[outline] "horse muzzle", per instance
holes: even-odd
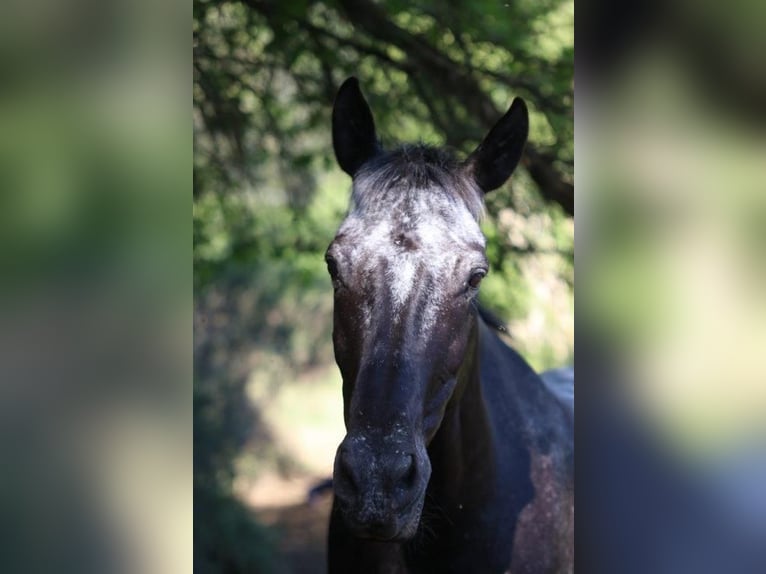
[[[430,463],[424,446],[409,444],[409,448],[400,441],[391,440],[389,436],[380,440],[360,434],[349,434],[341,444],[336,455],[333,480],[336,499],[343,514],[348,528],[358,537],[382,540],[405,540],[413,537],[419,524],[426,489],[431,471]]]

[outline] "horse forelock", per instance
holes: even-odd
[[[392,151],[383,153],[366,164],[355,177],[349,212],[338,233],[356,235],[356,241],[375,247],[378,253],[383,253],[387,247],[396,253],[435,250],[434,255],[447,255],[467,244],[478,245],[483,249],[485,241],[478,224],[484,212],[483,194],[466,174],[452,153],[447,150],[421,145],[406,145]]]
[[[452,152],[446,149],[419,144],[410,144],[380,154],[365,164],[356,176],[352,197],[352,206],[365,211],[386,210],[399,201],[405,200],[418,193],[441,193],[446,198],[463,205],[478,222],[484,213],[483,195],[472,179],[467,176],[461,165]]]

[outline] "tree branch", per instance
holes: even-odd
[[[505,110],[498,109],[488,95],[481,88],[477,75],[486,75],[524,93],[542,109],[557,113],[565,112],[561,104],[543,95],[537,87],[528,81],[485,69],[475,69],[468,60],[462,62],[453,60],[450,56],[436,47],[423,35],[411,32],[396,25],[380,5],[370,0],[337,0],[336,4],[351,24],[370,40],[397,47],[406,55],[404,60],[394,59],[375,45],[354,38],[344,37],[328,29],[309,22],[307,17],[282,8],[276,0],[240,0],[243,4],[260,13],[276,28],[283,26],[286,17],[308,33],[332,40],[339,46],[348,46],[360,53],[368,54],[386,64],[406,72],[412,79],[417,78],[416,89],[424,98],[424,86],[429,85],[439,94],[446,110],[465,108],[471,118],[485,130],[492,127]],[[534,144],[528,143],[522,162],[545,199],[559,204],[567,214],[574,215],[574,187],[556,167],[554,159],[543,155]],[[436,102],[424,99],[431,116],[450,142],[460,141],[463,136],[460,121],[443,119],[437,123]]]

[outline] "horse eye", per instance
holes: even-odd
[[[477,289],[479,286],[482,280],[485,276],[487,272],[480,270],[472,273],[469,279],[468,284],[472,289]]]
[[[327,266],[328,271],[332,278],[336,278],[338,274],[338,269],[337,262],[332,256],[326,255],[325,259]]]
[[[325,258],[327,264],[327,268],[333,282],[333,284],[336,288],[340,283],[339,276],[339,271],[337,262],[332,256],[328,255]]]

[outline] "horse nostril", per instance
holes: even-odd
[[[394,477],[397,483],[404,485],[406,487],[410,487],[414,486],[417,476],[417,468],[415,456],[411,454],[401,458],[395,468]]]

